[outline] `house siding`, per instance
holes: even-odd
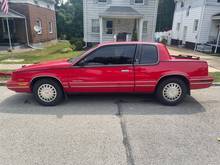
[[[196,42],[199,33],[199,29],[198,31],[194,31],[194,22],[195,20],[199,20],[199,24],[200,24],[202,19],[200,18],[202,17],[201,14],[203,8],[202,5],[202,1],[200,0],[196,1],[185,1],[185,4],[183,8],[181,8],[181,2],[177,2],[175,11],[174,16],[172,30],[172,39],[179,40],[183,41],[184,30],[184,26],[187,26],[187,30],[186,41],[191,42]],[[189,16],[186,15],[189,6],[191,6],[190,13],[189,11]],[[180,23],[180,28],[178,32],[177,28],[177,24]]]
[[[141,5],[133,5],[130,0],[109,0],[108,3],[104,4],[97,3],[97,1],[95,0],[83,0],[84,16],[84,41],[87,42],[98,42],[100,41],[99,36],[100,38],[99,33],[95,34],[91,32],[92,23],[91,19],[99,19],[99,15],[104,12],[111,6],[128,6],[133,8],[137,11],[144,16],[144,21],[148,21],[147,28],[148,30],[146,34],[142,34],[143,36],[143,40],[146,41],[153,40],[153,35],[155,31],[156,19],[157,8],[158,4],[158,0],[145,0],[145,3]],[[111,40],[110,37],[112,38],[112,36],[103,34],[103,41],[107,41]],[[131,24],[129,22],[129,26],[124,26],[123,29],[126,30],[130,30],[131,25],[133,27],[133,23]],[[127,27],[128,29],[124,28]]]
[[[184,26],[188,26],[188,29],[186,37],[186,42],[195,43],[205,43],[209,41],[210,41],[210,36],[215,36],[215,29],[214,27],[215,25],[212,20],[212,16],[218,13],[220,13],[220,3],[217,3],[217,0],[186,0],[183,8],[181,8],[181,1],[177,1],[176,8],[175,10],[173,23],[172,32],[172,39],[174,40],[178,40],[182,41],[183,40]],[[195,18],[199,20],[199,25],[197,33],[193,30],[194,26],[194,22]],[[191,7],[189,16],[186,16],[186,13],[189,5]],[[177,23],[181,23],[181,27],[178,33],[177,29]]]
[[[218,25],[214,23],[216,22],[214,22],[212,20],[212,16],[216,14],[219,14],[220,12],[220,3],[218,6],[218,4],[213,5],[209,3],[208,3],[205,8],[204,13],[203,25],[202,25],[201,29],[200,42],[201,43],[205,43],[209,41],[211,35],[213,38],[217,36],[217,33],[216,28],[213,27]],[[216,23],[220,24],[220,21],[217,22]]]
[[[30,42],[31,43],[48,42],[46,41],[56,40],[57,38],[56,22],[56,18],[55,11],[50,9],[26,3],[11,3],[10,6],[10,8],[22,14],[26,17],[27,21],[28,30],[28,34]],[[34,27],[37,19],[40,19],[42,24],[42,34],[38,34],[34,31]],[[49,22],[52,22],[53,26],[53,33],[49,33]],[[20,33],[23,35],[24,35],[24,33]]]

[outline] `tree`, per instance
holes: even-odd
[[[58,37],[62,39],[67,39],[69,40],[74,37],[78,38],[82,38],[83,36],[83,4],[82,0],[69,0],[65,3],[64,4],[63,0],[56,0],[57,4],[56,6],[57,16],[57,27]]]
[[[158,9],[157,24],[156,30],[157,32],[171,30],[172,28],[173,16],[175,8],[175,4],[174,0],[160,0],[159,3]]]

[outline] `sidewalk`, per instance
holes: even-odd
[[[198,52],[191,50],[183,48],[174,47],[168,46],[168,51],[169,49],[170,54],[175,55],[191,55],[196,56],[201,58],[201,60],[204,60],[208,62],[209,66],[209,72],[220,72],[220,56],[215,56],[211,54],[207,54],[199,52]]]
[[[0,64],[0,70],[15,70],[22,67],[24,65],[31,65],[29,64]]]

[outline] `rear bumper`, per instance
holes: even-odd
[[[18,92],[31,92],[31,91],[30,87],[29,82],[17,82],[10,80],[6,83],[7,88],[13,91]]]
[[[206,77],[198,77],[190,79],[190,89],[200,89],[207,88],[211,86],[212,86],[214,79],[212,77],[208,76]]]

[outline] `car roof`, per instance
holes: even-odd
[[[164,44],[153,42],[144,42],[136,41],[132,41],[130,42],[108,42],[100,44],[97,46],[102,46],[117,45],[123,45],[136,44],[140,45],[145,44],[159,46],[157,45],[162,45]]]

